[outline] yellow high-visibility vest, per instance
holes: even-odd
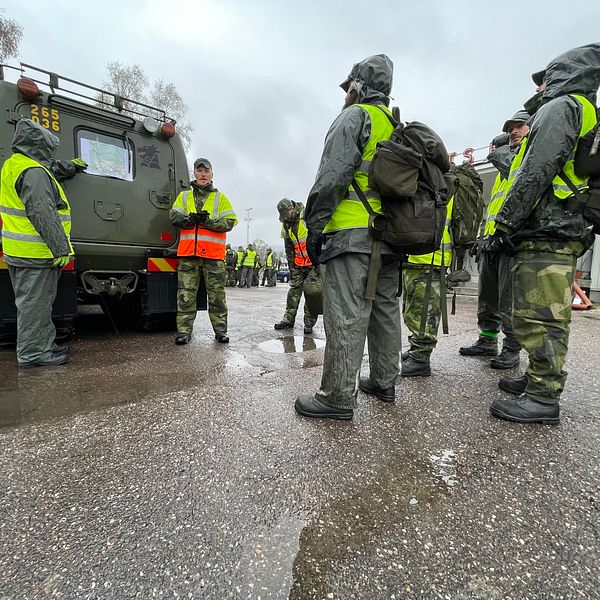
[[[38,162],[20,153],[15,153],[3,164],[0,180],[0,217],[2,221],[2,247],[4,254],[15,257],[28,258],[56,258],[33,225],[27,216],[25,206],[18,194],[15,187],[20,175],[26,170],[32,168],[42,168],[56,185],[62,202],[64,206],[57,211],[69,244],[69,254],[74,254],[73,248],[70,243],[71,217],[70,207],[63,189],[49,170]]]

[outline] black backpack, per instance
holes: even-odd
[[[480,176],[470,163],[466,163],[457,167],[453,172],[457,180],[457,184],[454,194],[453,208],[450,228],[453,246],[457,249],[471,247],[476,241],[483,216],[484,206],[483,193],[483,183]]]
[[[447,151],[440,137],[430,127],[418,122],[401,123],[397,111],[393,116],[378,106],[395,127],[388,140],[378,142],[369,170],[369,187],[380,193],[383,214],[375,213],[354,179],[353,187],[369,213],[369,229],[373,239],[388,243],[399,255],[429,253],[438,249],[441,243],[446,217],[446,206],[453,192],[454,178],[448,174],[450,167]]]
[[[579,139],[574,159],[574,169],[576,174],[581,177],[588,177],[588,189],[581,193],[564,171],[561,171],[560,176],[573,193],[577,203],[577,211],[583,215],[585,221],[591,225],[595,234],[600,235],[600,125],[598,122],[586,135]],[[598,108],[596,113],[600,112]]]

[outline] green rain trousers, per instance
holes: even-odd
[[[513,331],[512,318],[513,292],[513,276],[512,269],[514,264],[513,257],[503,252],[493,251],[482,251],[479,267],[478,320],[478,326],[482,335],[486,335],[492,338],[496,338],[501,329],[505,336],[503,344],[503,349],[509,352],[519,352],[522,348]]]
[[[196,297],[200,281],[200,276],[204,278],[207,293],[209,318],[215,333],[227,333],[227,311],[225,287],[226,275],[225,263],[221,260],[187,257],[180,257],[178,263],[177,325],[177,332],[182,333],[191,333],[197,312]]]
[[[58,268],[34,268],[9,266],[9,273],[14,291],[17,314],[17,359],[19,363],[39,362],[49,359],[52,355],[55,344],[56,330],[51,317],[53,304],[56,297],[58,282],[61,272]]]
[[[399,301],[397,297],[399,260],[393,256],[383,254],[381,268],[379,273],[375,300],[366,300],[365,295],[370,254],[345,253],[328,260],[325,265],[323,281],[324,319],[326,342],[322,380],[316,398],[327,405],[351,409],[356,408],[359,378],[366,337],[368,343],[370,378],[375,385],[385,389],[394,386],[399,372],[400,330],[400,314]]]

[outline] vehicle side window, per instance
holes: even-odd
[[[135,150],[133,143],[124,137],[108,134],[86,129],[78,129],[76,133],[77,146],[79,155],[88,165],[87,174],[114,178],[129,181],[133,181],[135,174],[134,160]]]

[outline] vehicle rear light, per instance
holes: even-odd
[[[37,85],[32,79],[25,77],[21,77],[17,82],[17,88],[21,94],[26,100],[30,101],[34,101],[38,99],[42,94],[42,93]]]
[[[166,232],[162,232],[160,235],[160,239],[163,241],[172,241],[173,237],[171,233]]]
[[[164,123],[161,127],[161,133],[165,138],[169,139],[173,137],[175,135],[176,131],[175,126],[171,123]]]

